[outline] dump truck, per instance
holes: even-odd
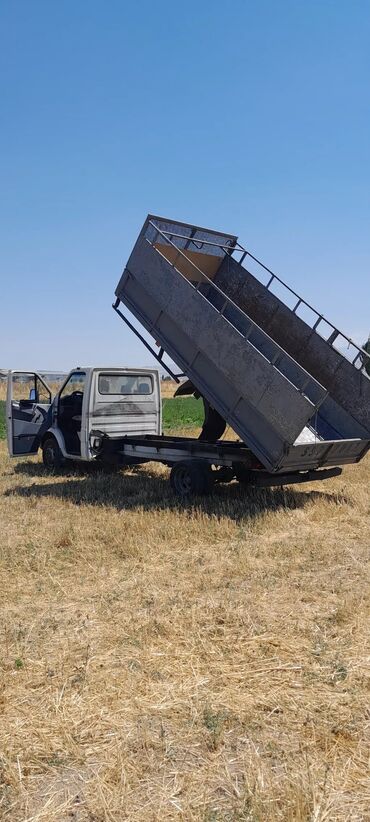
[[[341,473],[342,465],[359,462],[370,449],[370,405],[369,352],[356,344],[240,244],[236,235],[148,214],[116,289],[113,309],[176,382],[187,381],[215,415],[233,429],[238,439],[212,441],[203,435],[210,427],[204,426],[201,438],[163,435],[158,369],[108,368],[93,367],[73,369],[55,397],[40,374],[10,372],[8,379],[7,419],[9,453],[14,456],[34,455],[41,447],[45,465],[55,471],[67,458],[118,467],[158,461],[170,467],[170,481],[175,492],[182,497],[211,492],[215,484],[237,480],[245,485],[264,487],[325,480]],[[24,396],[13,390],[17,381],[22,383]],[[139,329],[132,321],[131,314],[139,322]]]
[[[240,243],[236,235],[148,214],[115,291],[114,310],[176,381],[186,377],[233,430],[240,440],[209,443],[192,438],[179,438],[146,434],[113,441],[96,431],[94,445],[98,454],[114,451],[119,459],[158,460],[172,466],[171,483],[181,495],[209,491],[215,482],[236,479],[254,485],[278,485],[324,479],[340,473],[342,465],[359,462],[370,449],[370,381],[366,373],[370,355],[333,324]],[[135,326],[125,309],[138,321],[144,333]],[[179,371],[165,363],[166,354]],[[147,338],[154,338],[157,349]]]

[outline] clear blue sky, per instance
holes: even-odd
[[[1,96],[0,161],[1,183],[0,216],[0,367],[67,370],[75,364],[150,363],[150,357],[110,308],[117,280],[148,211],[237,233],[243,243],[361,344],[370,330],[370,10],[369,0],[243,0],[176,3],[81,0],[0,0],[0,67]]]

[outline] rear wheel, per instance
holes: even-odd
[[[42,447],[42,451],[43,463],[45,467],[49,470],[56,470],[60,469],[64,462],[63,456],[55,437],[49,435],[44,441]]]
[[[183,498],[195,495],[205,495],[211,493],[213,486],[213,479],[211,466],[201,461],[185,460],[179,462],[174,465],[171,471],[170,480],[171,486],[177,495]]]

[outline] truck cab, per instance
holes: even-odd
[[[55,394],[41,375],[35,372],[10,371],[8,375],[7,398],[7,433],[9,454],[14,457],[35,455],[41,448],[44,464],[50,468],[57,468],[66,460],[92,461],[98,459],[93,439],[106,435],[112,440],[128,436],[138,436],[148,434],[160,435],[162,426],[159,371],[155,369],[119,367],[78,367],[71,371]]]

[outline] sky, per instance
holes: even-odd
[[[0,368],[66,371],[78,365],[152,365],[153,359],[111,309],[115,287],[148,212],[237,234],[242,243],[360,345],[370,330],[370,11],[368,0],[230,0],[190,0],[185,4],[164,1],[84,0],[0,0]]]

